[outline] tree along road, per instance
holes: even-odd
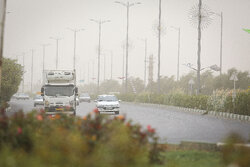
[[[189,113],[184,112],[173,109],[169,109],[152,106],[148,106],[137,104],[121,102],[120,114],[125,115],[127,119],[131,119],[135,123],[140,123],[144,129],[148,125],[156,129],[156,132],[159,136],[161,142],[178,143],[182,141],[188,141],[201,142],[214,143],[221,142],[231,133],[237,133],[247,140],[250,139],[250,122],[243,122],[236,120],[228,120],[221,118],[217,118],[213,116]],[[28,112],[34,109],[32,100],[13,100],[10,102],[11,108],[10,114],[19,110],[23,110],[24,112]],[[82,117],[92,111],[95,107],[95,103],[91,102],[92,103],[82,102],[77,108],[77,115]],[[43,107],[41,105],[35,108],[38,109]],[[111,112],[110,116],[112,117],[115,115]]]

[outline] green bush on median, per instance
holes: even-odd
[[[232,95],[233,91],[231,90],[217,90],[211,95],[188,95],[183,93],[159,94],[142,93],[140,94],[122,94],[118,96],[121,100],[129,102],[150,103],[157,104],[161,104],[175,106],[188,108],[205,110],[212,111],[225,112],[238,114],[245,115],[250,115],[250,90],[237,90],[236,96],[233,102]]]

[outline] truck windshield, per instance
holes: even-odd
[[[45,89],[44,94],[48,96],[72,96],[74,92],[73,89],[74,91],[74,87],[73,85],[61,86],[56,86],[52,85],[54,86],[45,86]]]

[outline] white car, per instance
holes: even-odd
[[[82,102],[89,102],[90,104],[91,99],[88,93],[84,93],[79,96],[79,101]]]
[[[119,102],[120,102],[115,95],[99,95],[97,98],[96,102],[96,106],[100,114],[100,112],[114,112],[115,114],[119,114],[120,105]]]
[[[18,100],[29,100],[29,95],[28,95],[24,93],[17,93],[13,95],[13,99],[14,98]]]
[[[36,107],[38,105],[44,105],[44,102],[43,97],[38,95],[38,97],[37,95],[34,99],[34,107]]]

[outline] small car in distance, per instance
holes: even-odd
[[[18,93],[13,96],[13,97],[18,100],[29,100],[30,97],[28,97],[30,96],[24,93]]]
[[[34,98],[34,107],[36,107],[38,105],[44,105],[44,100],[42,96],[38,95]]]
[[[84,93],[80,94],[79,98],[79,102],[89,102],[90,104],[91,99],[88,93]]]
[[[96,102],[96,106],[100,114],[100,112],[114,112],[115,114],[119,114],[120,106],[119,102],[120,102],[115,95],[99,95],[97,98]]]

